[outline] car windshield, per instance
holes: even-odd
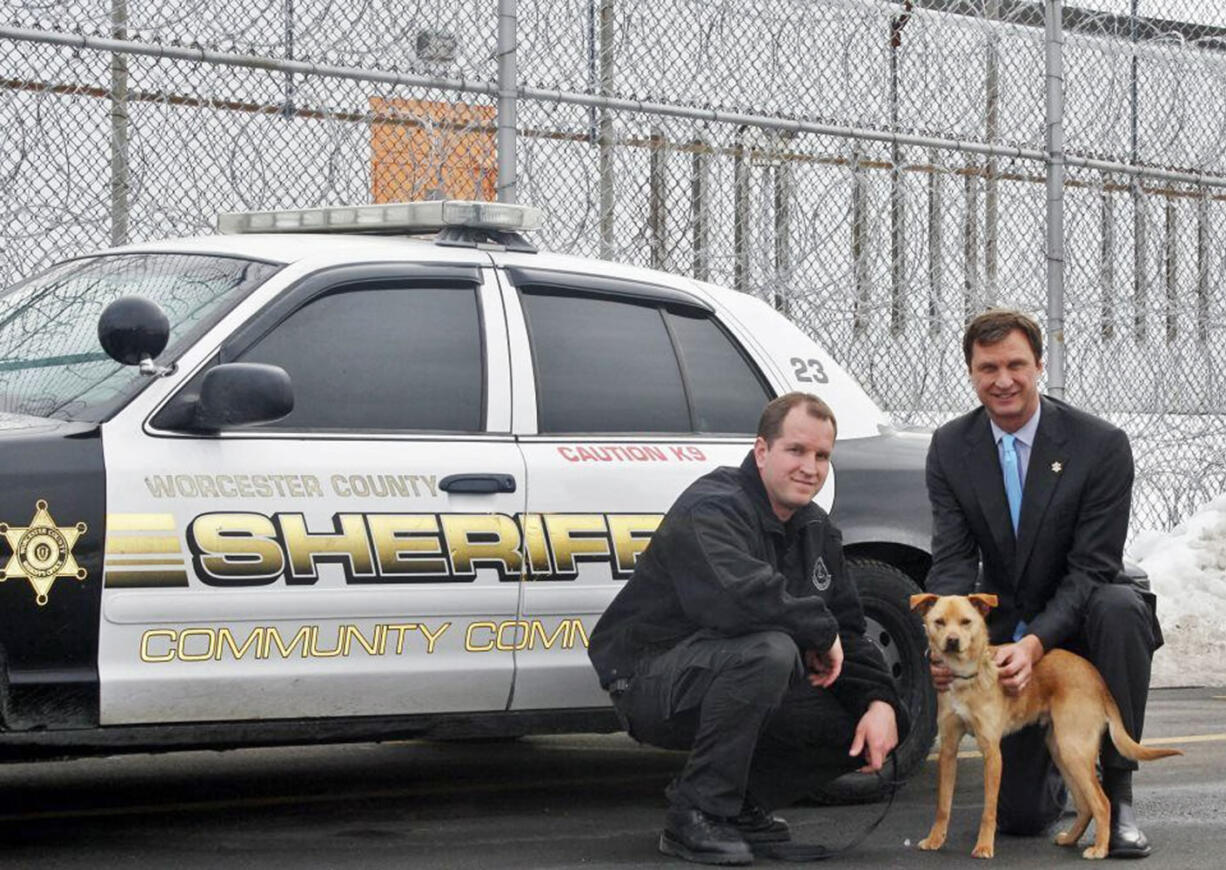
[[[0,412],[75,420],[100,420],[134,395],[151,379],[134,366],[124,366],[104,354],[96,331],[103,308],[122,296],[139,296],[158,304],[170,321],[170,341],[157,361],[166,365],[245,295],[279,271],[279,265],[230,257],[175,253],[143,253],[100,256],[64,262],[6,290],[0,297]]]

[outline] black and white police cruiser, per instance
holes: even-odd
[[[790,389],[817,392],[836,409],[840,430],[832,474],[818,499],[841,527],[872,630],[919,724],[900,752],[900,775],[922,761],[933,734],[934,707],[918,626],[904,608],[929,566],[929,514],[922,478],[927,436],[901,432],[822,348],[762,301],[708,283],[608,262],[538,253],[522,234],[540,224],[539,210],[502,204],[451,201],[224,214],[219,235],[129,246],[62,262],[5,291],[0,319],[0,755],[11,758],[186,747],[616,730],[617,723],[586,656],[587,637],[679,491],[710,467],[742,461],[765,401]],[[831,799],[867,798],[879,787],[872,777],[851,777],[833,786]]]

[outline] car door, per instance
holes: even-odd
[[[108,521],[100,649],[101,713],[103,724],[411,714],[506,709],[513,673],[512,653],[484,642],[485,633],[516,617],[519,543],[513,520],[524,509],[524,462],[509,433],[509,384],[505,322],[496,282],[478,265],[397,263],[333,269],[312,275],[278,296],[229,336],[206,365],[186,378],[148,421],[115,420],[104,434],[108,482]],[[233,362],[273,364],[289,372],[296,404],[288,417],[259,426],[208,433],[188,431],[182,416],[209,367]]]
[[[717,465],[739,465],[749,449],[762,407],[774,395],[763,377],[703,299],[677,288],[604,275],[596,276],[519,265],[509,257],[503,280],[514,347],[526,349],[516,361],[516,373],[528,371],[534,390],[517,390],[516,427],[527,465],[526,570],[520,613],[521,626],[513,707],[521,709],[607,705],[587,657],[587,640],[597,619],[631,573],[636,560],[676,496],[696,478]]]

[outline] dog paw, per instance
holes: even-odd
[[[929,851],[938,850],[942,847],[945,841],[945,836],[932,834],[918,842],[917,846],[921,850]]]
[[[1054,843],[1059,846],[1075,846],[1079,838],[1073,836],[1071,830],[1057,833],[1054,838]]]
[[[989,859],[994,857],[994,844],[989,843],[987,844],[980,843],[975,846],[971,853],[972,857],[977,858]]]
[[[1082,853],[1083,858],[1090,859],[1103,859],[1107,857],[1108,850],[1107,847],[1089,846]]]

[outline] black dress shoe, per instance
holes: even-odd
[[[1138,826],[1132,804],[1132,771],[1124,768],[1103,767],[1102,784],[1110,803],[1111,825],[1108,849],[1108,856],[1112,858],[1145,858],[1151,853],[1151,847],[1147,838]]]
[[[754,804],[746,803],[741,812],[730,820],[748,844],[761,844],[786,842],[790,840],[790,828],[784,819],[770,815]]]
[[[1108,851],[1108,858],[1145,858],[1151,853],[1151,846],[1146,836],[1138,827],[1131,801],[1111,801],[1111,827]]]
[[[733,824],[721,818],[693,808],[670,807],[666,816],[666,824],[659,843],[659,849],[662,853],[698,863],[717,865],[744,865],[752,863],[753,855],[745,839]]]

